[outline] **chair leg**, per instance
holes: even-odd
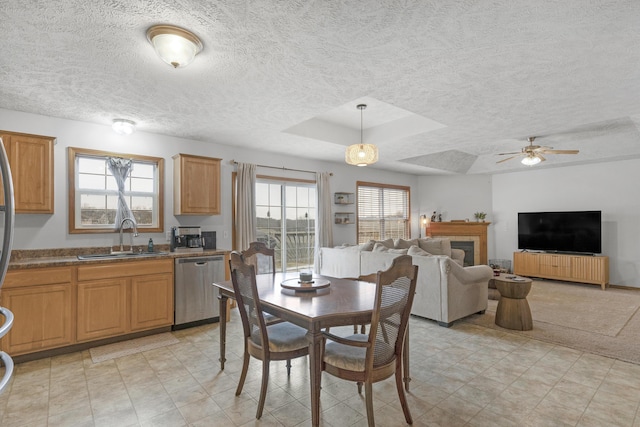
[[[373,407],[372,386],[372,382],[365,382],[365,396],[366,406],[368,425],[370,427],[375,427],[374,412]]]
[[[290,376],[291,366],[291,360],[289,359],[286,360],[287,376]]]
[[[247,375],[250,357],[250,355],[246,349],[245,348],[243,359],[243,365],[239,382],[236,391],[236,396],[240,395],[242,391],[245,380]]]
[[[357,387],[359,395],[360,394],[362,394],[362,389],[363,383],[361,382],[357,382]]]
[[[403,386],[403,372],[402,365],[399,361],[396,364],[395,376],[396,384],[401,405],[407,424],[412,424],[412,419]]]
[[[262,380],[259,400],[256,415],[256,420],[261,418],[265,402],[268,384],[269,374],[269,366],[270,364],[268,360],[263,360]]]

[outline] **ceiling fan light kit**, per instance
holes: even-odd
[[[360,130],[361,136],[359,144],[355,144],[348,146],[345,152],[345,160],[348,164],[362,167],[378,162],[378,148],[373,144],[365,144],[363,141],[363,111],[368,106],[365,104],[360,104],[356,106],[361,111],[361,123]]]
[[[495,163],[502,163],[519,156],[524,156],[521,160],[522,165],[533,166],[538,164],[541,162],[546,160],[543,156],[543,154],[578,154],[580,150],[556,150],[552,147],[536,145],[532,145],[536,137],[529,137],[528,139],[529,145],[522,148],[520,152],[499,153],[498,155],[510,155],[512,156]]]
[[[541,160],[539,157],[532,155],[531,156],[527,156],[522,159],[521,162],[523,164],[527,166],[533,166],[538,164],[542,161]]]

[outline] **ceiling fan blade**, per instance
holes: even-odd
[[[548,150],[540,150],[539,153],[552,154],[578,154],[579,152],[579,150],[557,150],[552,149]]]
[[[540,154],[537,154],[537,156],[541,161],[545,161],[547,159],[545,158]]]
[[[495,163],[497,164],[505,162],[516,157],[519,157],[516,155],[509,157],[505,159],[501,160]]]
[[[500,153],[496,154],[501,156],[504,155],[515,155],[522,154],[522,152],[508,152],[506,153]]]

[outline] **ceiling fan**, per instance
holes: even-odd
[[[526,165],[532,166],[546,160],[543,154],[578,154],[580,150],[557,150],[547,146],[534,145],[533,143],[536,137],[528,137],[529,145],[522,148],[520,152],[499,153],[500,156],[509,155],[512,156],[495,163],[501,163],[520,156],[524,156],[520,162]]]

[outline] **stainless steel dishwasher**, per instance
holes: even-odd
[[[202,257],[187,257],[175,259],[175,304],[174,329],[180,329],[206,323],[219,322],[219,302],[217,298],[218,294],[212,285],[213,282],[225,280],[224,256],[204,256]]]

